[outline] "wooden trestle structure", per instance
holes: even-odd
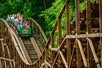
[[[4,19],[0,19],[0,68],[102,68],[102,0],[86,0],[86,3],[84,8],[81,12],[80,9],[80,0],[75,0],[75,12],[73,21],[70,24],[70,0],[66,0],[66,1],[58,17],[54,27],[48,40],[46,38],[43,32],[38,24],[32,19],[28,19],[33,22],[34,27],[33,28],[33,34],[34,36],[28,39],[26,38],[22,38],[17,35],[13,28],[10,27]],[[66,18],[63,23],[63,19],[62,19],[65,15],[66,17]],[[25,43],[28,42],[30,43]],[[43,46],[44,48],[41,47]],[[62,25],[63,24],[65,25]],[[30,40],[32,41],[29,41]],[[23,42],[20,42],[21,41]]]

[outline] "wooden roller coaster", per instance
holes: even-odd
[[[17,35],[17,33],[4,19],[0,19],[0,68],[102,68],[102,0],[86,0],[86,3],[84,8],[81,12],[80,9],[80,0],[75,0],[75,13],[73,21],[70,24],[70,0],[66,0],[66,1],[60,13],[53,29],[48,40],[47,39],[43,32],[41,28],[37,23],[36,21],[30,18],[29,20],[31,21],[33,25],[32,29],[33,35],[32,37],[27,37],[23,38]],[[63,22],[63,16],[66,16],[66,21]],[[62,23],[64,24],[66,25],[62,25]]]

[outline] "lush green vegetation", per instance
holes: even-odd
[[[45,21],[47,24],[45,25],[47,25],[45,29],[46,30],[47,30],[46,34],[48,37],[55,23],[56,19],[58,16],[60,12],[62,7],[63,7],[66,0],[55,0],[55,2],[53,2],[52,6],[49,8],[45,10],[47,11],[43,11],[40,15],[41,16],[45,16]],[[75,8],[75,0],[70,0],[70,21],[74,20],[73,19]],[[80,10],[82,10],[84,8],[85,2],[87,0],[80,0],[80,4],[81,2],[80,6]],[[65,21],[65,14],[62,20],[63,20],[64,23]],[[65,23],[61,24],[64,25],[64,24]]]
[[[47,36],[48,37],[50,33],[51,32],[57,17],[58,16],[60,11],[64,4],[66,0],[0,0],[0,17],[2,18],[6,18],[8,14],[16,13],[20,12],[21,13],[26,17],[31,17],[33,18],[40,24]],[[76,0],[71,0],[70,7],[70,12],[71,10],[70,15],[70,20],[74,19],[73,18],[73,14],[75,9],[74,5],[74,1]],[[81,3],[80,7],[81,5],[81,9],[82,9],[85,2],[85,0],[81,0],[82,5]]]

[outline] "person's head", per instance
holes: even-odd
[[[18,12],[17,15],[18,16],[22,15]]]

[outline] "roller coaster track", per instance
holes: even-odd
[[[70,25],[70,23],[69,18],[70,14],[69,8],[70,10],[70,0],[66,0],[66,1],[58,17],[48,40],[47,40],[45,35],[41,28],[36,22],[36,21],[30,18],[29,20],[32,22],[33,27],[33,36],[31,37],[27,37],[23,38],[19,36],[18,35],[16,31],[10,26],[9,25],[4,19],[0,19],[0,46],[0,68],[102,68],[102,0],[86,0],[85,8],[81,11],[79,10],[80,6],[80,2],[79,0],[75,0],[75,16]],[[62,22],[63,15],[64,16],[66,16],[66,22]],[[61,25],[63,24],[66,24],[66,26]]]
[[[16,53],[17,51],[18,55],[21,60],[20,61],[22,60],[22,62],[24,62],[26,65],[33,65],[35,61],[36,62],[41,57],[43,49],[41,45],[44,45],[47,42],[46,36],[44,35],[43,31],[41,29],[38,24],[36,23],[36,21],[30,18],[29,20],[31,20],[32,21],[32,26],[33,24],[36,25],[36,27],[34,26],[34,28],[37,28],[35,34],[32,37],[26,37],[25,39],[24,37],[20,37],[20,36],[18,36],[17,32],[11,26],[9,26],[9,24],[4,19],[0,19],[1,22],[0,24],[1,24],[1,30],[3,30],[6,34],[9,34],[11,36],[9,37],[10,39],[8,39],[9,40],[9,42],[8,41],[5,41],[5,38],[4,37],[6,37],[6,40],[7,40],[7,37],[6,36],[8,35],[5,36],[5,35],[2,34],[2,39],[1,39],[1,42],[2,44],[1,45],[2,45],[3,52],[6,49],[4,48],[4,44],[6,44],[6,46],[10,47],[9,46],[12,47],[11,45],[9,45],[9,42],[12,42],[15,45],[13,47],[15,47],[16,50],[14,50],[14,51],[16,51],[16,52],[13,52]],[[8,58],[8,57],[6,57],[6,55],[4,54],[3,57],[5,57],[5,60],[6,60],[6,58]],[[10,53],[13,53],[9,51],[9,56],[10,56]],[[4,29],[7,29],[7,31],[5,31]],[[14,64],[14,61],[12,60],[13,64]],[[6,67],[6,65],[1,67]],[[34,38],[38,38],[36,40]],[[11,57],[9,57],[9,59],[11,59]],[[18,66],[18,68],[22,66]],[[14,68],[13,66],[10,67]],[[10,60],[10,63],[11,63],[11,60]],[[5,62],[5,64],[8,62]],[[3,33],[2,31],[1,33]],[[41,43],[40,41],[42,41]],[[19,64],[21,63],[19,62]],[[8,65],[7,67],[9,67]],[[19,60],[19,59],[16,59]],[[41,32],[39,33],[39,32]],[[40,38],[42,38],[40,39]],[[13,51],[13,50],[11,49]],[[1,57],[1,58],[3,58]],[[33,27],[32,27],[33,28]],[[35,37],[36,36],[36,37]],[[12,58],[13,59],[13,58]],[[3,62],[3,61],[2,61]],[[17,61],[18,62],[18,61]],[[16,62],[15,62],[16,63]]]

